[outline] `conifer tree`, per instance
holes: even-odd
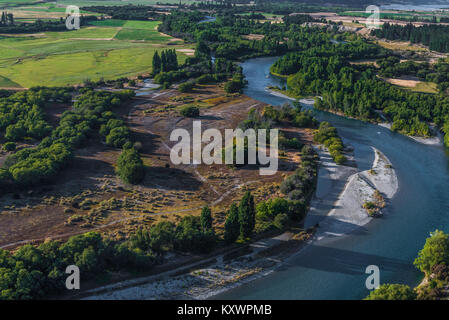
[[[205,232],[212,229],[212,223],[213,223],[211,211],[209,207],[208,206],[204,206],[202,210],[200,220],[203,232]]]
[[[239,212],[237,205],[233,203],[230,208],[227,214],[227,216],[224,228],[224,239],[226,243],[232,243],[236,241],[240,233]]]
[[[161,59],[157,51],[156,51],[153,56],[152,65],[152,71],[153,75],[154,75],[158,74],[161,70]]]
[[[244,195],[240,203],[239,208],[240,235],[244,238],[246,238],[250,236],[255,226],[255,209],[254,198],[248,190]]]

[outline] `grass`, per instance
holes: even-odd
[[[410,89],[415,92],[430,93],[438,93],[438,91],[437,84],[432,82],[420,82],[413,88]]]
[[[162,22],[158,21],[143,21],[129,20],[124,24],[124,28],[139,29],[144,29],[155,30],[155,28]]]
[[[120,30],[115,37],[116,39],[121,40],[141,40],[150,41],[154,43],[161,43],[168,42],[169,38],[160,34],[155,28],[161,23],[158,21],[126,21],[123,25],[123,29]]]
[[[63,0],[56,0],[56,5],[75,5],[80,7],[97,6],[121,6],[130,4],[135,5],[154,5],[161,1],[155,0],[128,0],[125,2],[121,0]],[[164,0],[163,3],[179,4],[179,0]],[[195,0],[183,0],[182,3],[185,4],[190,4],[195,3]],[[13,2],[20,1],[25,1],[23,0],[0,0],[1,1]],[[33,2],[29,0],[24,2]]]
[[[123,28],[123,29],[119,31],[115,37],[116,39],[121,40],[141,40],[150,41],[154,43],[166,43],[169,38],[170,37],[164,36],[153,30],[139,29],[133,29]]]
[[[73,31],[40,33],[37,37],[23,36],[0,37],[0,87],[29,87],[39,85],[53,86],[70,85],[81,83],[86,79],[97,80],[101,78],[108,79],[113,79],[121,77],[133,76],[151,71],[152,56],[156,50],[162,50],[171,38],[167,36],[160,35],[154,28],[160,22],[150,21],[129,21],[123,22],[123,29],[111,25],[118,25],[122,23],[119,19],[114,21],[99,21],[101,26],[92,26]],[[179,62],[183,62],[187,56],[178,52]],[[181,48],[171,42],[170,48]],[[140,43],[132,40],[142,40]]]
[[[104,27],[122,27],[126,22],[125,20],[111,19],[106,19],[108,20],[94,21],[89,22],[90,25]]]
[[[7,78],[0,76],[0,87],[10,87],[12,88],[21,87],[21,86]]]
[[[417,51],[429,51],[425,49],[425,48],[414,45],[413,45],[409,42],[397,41],[391,42],[383,41],[379,40],[378,42],[377,40],[377,44],[385,48],[392,50],[398,50]]]
[[[386,79],[386,81],[398,87],[415,92],[428,93],[438,93],[438,88],[436,83],[430,82],[418,81],[414,80],[410,81],[397,79]]]
[[[34,2],[35,1],[29,0],[0,0],[0,5],[4,5],[15,4],[26,4]]]
[[[88,28],[83,28],[76,30],[60,32],[46,32],[46,35],[51,38],[56,39],[88,38],[93,39],[98,39],[113,38],[116,34],[119,29],[118,28],[102,27],[86,27]]]
[[[81,52],[77,53],[58,55],[50,55],[43,59],[28,59],[20,63],[14,64],[7,68],[0,68],[0,74],[25,87],[37,86],[37,85],[60,86],[81,83],[84,79],[98,80],[101,78],[109,79],[137,75],[142,73],[151,71],[151,63],[154,52],[157,48],[151,47],[146,47],[142,48],[131,48],[106,51]],[[180,56],[180,62],[184,61],[186,56]]]

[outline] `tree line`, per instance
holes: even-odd
[[[394,24],[384,23],[381,28],[372,30],[371,34],[379,38],[384,38],[390,40],[403,40],[421,44],[428,46],[430,50],[441,52],[449,52],[449,26],[444,25],[432,24],[420,26],[415,26],[412,24],[408,24],[404,26]]]
[[[36,148],[26,148],[8,156],[3,166],[0,170],[0,187],[7,187],[8,185],[29,186],[52,179],[60,170],[68,164],[73,155],[73,150],[82,147],[89,136],[103,124],[107,125],[111,119],[118,117],[112,112],[112,108],[116,107],[133,96],[135,92],[128,90],[111,93],[86,89],[77,98],[72,109],[64,112],[57,127],[52,130],[45,130],[49,135],[43,138]],[[109,145],[116,147],[123,147],[129,140],[129,132],[122,122],[115,122],[116,127],[107,132],[106,141]],[[31,118],[35,113],[37,109],[30,108]],[[17,98],[16,95],[27,95],[28,93],[18,93],[10,97]],[[13,103],[6,109],[14,109]],[[106,135],[106,128],[101,131]],[[37,89],[29,89],[30,93]]]
[[[64,17],[58,19],[45,21],[37,18],[34,22],[30,23],[18,23],[15,21],[12,13],[7,13],[3,12],[0,21],[0,31],[3,33],[19,34],[22,33],[31,33],[53,31],[70,31],[66,26]],[[97,20],[96,16],[88,16],[80,15],[80,25],[82,26],[86,24],[90,21]]]
[[[344,44],[336,44],[333,49],[329,44],[301,51],[288,54],[278,60],[272,67],[272,72],[288,76],[287,81],[288,90],[294,95],[299,96],[321,95],[320,99],[316,99],[315,108],[331,111],[366,120],[381,121],[379,110],[392,121],[392,129],[401,133],[420,136],[427,136],[431,135],[430,129],[427,123],[434,122],[446,133],[445,142],[449,146],[449,112],[449,97],[444,95],[417,93],[401,89],[377,78],[377,70],[374,66],[366,65],[351,65],[349,60],[365,56],[378,59],[385,58],[388,53],[385,49],[381,49],[373,44],[367,44],[362,40],[357,40]],[[444,64],[440,64],[437,69],[446,70]],[[430,79],[439,75],[429,75]],[[445,86],[444,82],[441,87]]]
[[[436,83],[439,92],[444,94],[449,87],[449,63],[442,59],[440,59],[437,63],[431,64],[424,62],[405,61],[401,62],[400,58],[395,56],[389,56],[388,58],[378,59],[376,62],[380,69],[379,74],[384,77],[398,77],[410,75],[416,76],[423,81]]]
[[[155,8],[151,6],[137,5],[127,4],[129,5],[117,6],[95,6],[83,7],[80,9],[85,11],[101,13],[111,17],[112,19],[129,20],[159,20],[164,14],[159,13]]]

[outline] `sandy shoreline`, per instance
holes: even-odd
[[[426,138],[425,137],[421,137],[408,135],[403,135],[419,143],[429,145],[443,145],[443,134],[440,132],[436,126],[431,125],[430,127],[434,135],[434,136]],[[378,123],[379,126],[386,128],[391,130],[392,123]]]
[[[266,91],[272,95],[275,96],[287,99],[292,101],[296,100],[298,100],[292,97],[290,97],[278,91],[272,89],[266,88]]]
[[[374,201],[374,194],[376,190],[387,200],[391,199],[398,190],[398,182],[396,174],[389,160],[378,150],[372,147],[375,154],[375,158],[371,169],[359,172],[355,168],[349,169],[345,166],[334,165],[336,172],[340,172],[340,175],[333,178],[340,182],[347,176],[346,183],[343,190],[335,200],[333,207],[326,216],[319,224],[320,226],[316,235],[316,239],[346,235],[365,225],[373,219],[363,207],[364,203]],[[320,151],[324,159],[328,155],[327,151]],[[323,196],[328,197],[333,195],[326,194]],[[323,170],[330,170],[326,166]]]

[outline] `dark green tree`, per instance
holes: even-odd
[[[228,212],[224,228],[224,239],[226,243],[232,243],[236,241],[239,236],[240,232],[239,213],[238,206],[234,203],[233,203],[230,208]]]
[[[254,198],[248,190],[244,195],[240,203],[239,208],[240,235],[245,238],[250,236],[255,226],[255,209]]]
[[[439,230],[434,231],[431,235],[427,240],[423,248],[418,255],[413,264],[424,273],[429,274],[433,266],[439,264],[449,264],[449,235]]]
[[[165,50],[164,49],[161,53],[161,70],[162,72],[166,72],[169,71],[167,67],[168,67],[167,60],[167,55]]]
[[[151,240],[150,238],[151,249],[157,252],[161,252],[164,250],[169,250],[173,248],[175,227],[176,227],[174,223],[167,221],[161,221],[150,229]]]
[[[396,284],[383,284],[378,288],[370,293],[369,296],[364,300],[412,300],[416,299],[416,293],[410,287],[406,285]]]
[[[213,221],[211,211],[209,207],[208,206],[204,206],[202,210],[200,219],[203,232],[208,231],[206,230],[211,230],[212,228]]]
[[[153,56],[152,65],[152,74],[154,75],[158,74],[161,70],[161,59],[157,51],[156,51]]]
[[[118,159],[117,164],[117,170],[116,168],[117,173],[123,181],[127,183],[136,184],[142,181],[145,175],[144,166],[139,154],[133,147],[128,149],[124,149]]]

